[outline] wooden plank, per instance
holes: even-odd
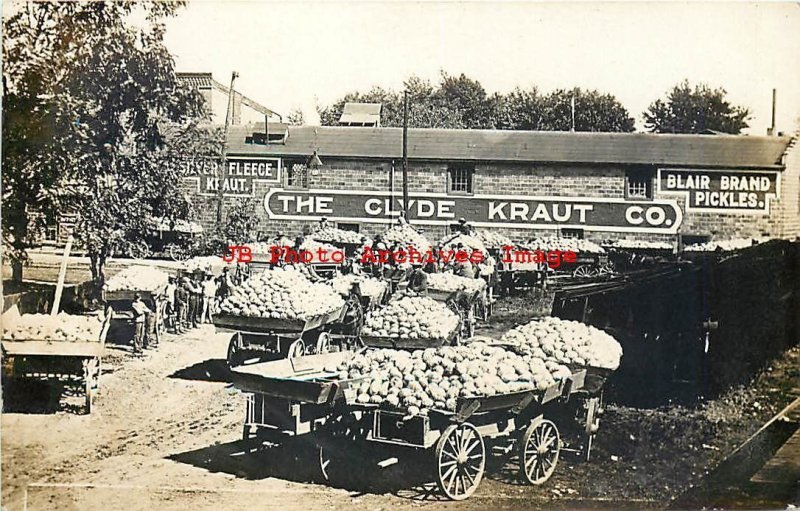
[[[786,484],[796,484],[800,479],[800,427],[761,469],[752,476],[750,480],[757,483]]]
[[[58,356],[71,356],[92,357],[101,356],[104,348],[100,341],[92,342],[45,341],[41,340],[9,341],[4,340],[2,343],[3,350],[7,356],[37,356],[41,355]]]
[[[67,241],[66,247],[65,247],[59,272],[58,279],[55,291],[54,299],[51,311],[51,315],[53,316],[57,315],[60,307],[60,303],[63,290],[69,256],[73,242],[73,237],[70,235]]]

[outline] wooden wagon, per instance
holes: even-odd
[[[58,341],[38,339],[2,340],[2,348],[3,358],[11,360],[12,371],[11,378],[16,379],[45,379],[52,380],[66,378],[80,378],[85,396],[85,411],[91,413],[94,393],[99,389],[99,380],[102,368],[102,358],[105,346],[105,340],[113,313],[109,307],[106,312],[98,338],[81,341]]]
[[[561,447],[560,431],[551,414],[580,392],[586,380],[586,369],[574,370],[570,376],[543,390],[526,390],[487,396],[458,398],[455,411],[431,410],[425,415],[412,415],[403,410],[356,403],[356,391],[363,378],[341,381],[333,368],[353,354],[345,352],[310,356],[233,368],[233,385],[247,394],[247,399],[243,437],[247,442],[257,439],[279,443],[282,437],[311,434],[316,444],[320,471],[327,480],[339,470],[346,471],[353,467],[343,467],[339,464],[348,459],[363,468],[367,460],[359,456],[359,443],[362,449],[371,442],[395,448],[398,454],[379,462],[374,470],[397,463],[412,452],[422,452],[434,462],[436,482],[442,493],[451,500],[466,499],[475,492],[482,478],[490,454],[505,454],[516,450],[523,482],[537,485],[546,482],[556,469]]]
[[[302,356],[308,352],[321,353],[327,352],[336,343],[340,349],[342,345],[357,339],[352,335],[335,335],[325,331],[328,326],[343,320],[347,311],[347,305],[326,314],[300,319],[257,317],[238,316],[227,314],[217,314],[213,316],[213,325],[223,331],[229,331],[233,333],[229,343],[226,358],[230,367],[234,367],[243,363],[254,355],[259,358],[271,357],[292,358]]]

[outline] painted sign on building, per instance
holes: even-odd
[[[754,213],[768,214],[770,199],[779,195],[779,176],[777,172],[730,171],[672,169],[658,169],[658,193],[681,195],[686,198],[686,211]]]
[[[223,181],[222,170],[218,160],[210,158],[199,158],[186,161],[184,169],[184,177],[197,181],[197,190],[200,195],[217,196],[221,185],[223,191],[223,195],[231,197],[252,197],[254,189],[253,184],[257,182],[278,183],[280,179],[282,160],[278,158],[260,158],[228,157],[227,162],[227,171]]]
[[[682,212],[675,200],[632,201],[621,199],[574,197],[545,197],[514,195],[491,195],[455,196],[431,193],[411,193],[409,199],[409,219],[421,225],[448,225],[463,217],[475,227],[505,227],[531,229],[575,228],[589,231],[642,232],[675,234],[682,221]],[[383,192],[336,190],[291,190],[274,188],[265,195],[264,206],[270,219],[281,220],[312,220],[326,217],[332,221],[378,223],[389,223],[398,217],[403,209],[402,197]]]

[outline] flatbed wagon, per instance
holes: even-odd
[[[468,338],[474,335],[477,318],[479,314],[480,304],[485,303],[488,298],[485,285],[480,288],[473,291],[448,291],[437,289],[427,288],[427,295],[437,301],[448,304],[460,317],[461,333],[464,338]]]
[[[320,471],[325,478],[330,478],[339,470],[348,470],[339,464],[348,459],[363,467],[366,460],[353,453],[371,443],[381,445],[398,453],[378,463],[377,467],[386,467],[415,452],[421,452],[434,462],[434,476],[441,492],[450,500],[464,500],[475,492],[485,472],[488,456],[516,451],[522,481],[536,485],[545,483],[555,471],[562,445],[558,425],[550,418],[558,414],[551,413],[571,399],[579,398],[586,380],[587,369],[575,369],[570,376],[543,390],[526,390],[487,396],[463,397],[457,399],[456,411],[430,410],[424,415],[412,415],[403,410],[386,408],[382,405],[356,404],[355,393],[361,380],[337,380],[337,374],[330,369],[353,354],[344,353],[316,355],[237,368],[233,370],[233,385],[247,394],[247,401],[243,440],[262,439],[268,433],[291,436],[311,434],[316,444]]]
[[[354,335],[332,334],[326,331],[330,325],[341,322],[344,318],[347,311],[347,305],[325,314],[303,319],[234,316],[229,314],[215,314],[212,322],[218,330],[233,332],[229,343],[226,358],[230,367],[242,364],[252,355],[292,358],[302,356],[308,352],[323,353],[329,350],[334,342],[340,347],[355,340]]]
[[[66,378],[79,379],[84,391],[86,413],[91,413],[94,393],[99,389],[99,380],[102,368],[101,363],[105,348],[105,340],[113,313],[112,309],[108,308],[98,338],[79,341],[61,341],[41,339],[2,339],[2,357],[11,361],[11,379],[41,379],[52,380]]]

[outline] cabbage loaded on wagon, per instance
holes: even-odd
[[[226,357],[230,366],[236,366],[253,357],[296,357],[308,353],[322,353],[355,343],[357,331],[335,336],[329,332],[330,326],[343,320],[347,312],[346,302],[332,287],[324,283],[312,282],[296,268],[288,266],[264,270],[232,288],[227,296],[220,301],[218,311],[213,318],[213,323],[220,330],[234,332],[229,343]]]
[[[320,471],[328,480],[368,464],[367,453],[384,452],[368,445],[382,444],[387,456],[376,463],[375,470],[410,459],[410,450],[424,452],[434,463],[433,477],[442,493],[452,500],[463,500],[474,493],[482,479],[490,453],[517,453],[522,481],[542,485],[555,471],[562,445],[557,418],[570,401],[581,400],[591,394],[585,390],[588,369],[541,357],[534,347],[526,354],[520,336],[512,336],[504,342],[515,347],[474,342],[464,345],[412,350],[366,348],[360,351],[315,355],[233,368],[233,384],[248,395],[243,439],[279,443],[288,436],[311,434],[316,444]],[[565,350],[560,347],[558,353],[575,353],[576,363],[613,366],[618,363],[618,345],[602,356],[595,352],[606,350],[585,340]],[[595,435],[597,418],[586,415],[586,433]],[[568,355],[557,355],[565,361]]]
[[[34,314],[21,314],[14,306],[2,315],[3,330],[2,349],[3,360],[11,361],[11,379],[79,380],[84,392],[86,413],[91,413],[94,394],[98,388],[106,336],[113,313],[110,308],[104,313],[92,315],[70,315],[62,312],[56,315]]]

